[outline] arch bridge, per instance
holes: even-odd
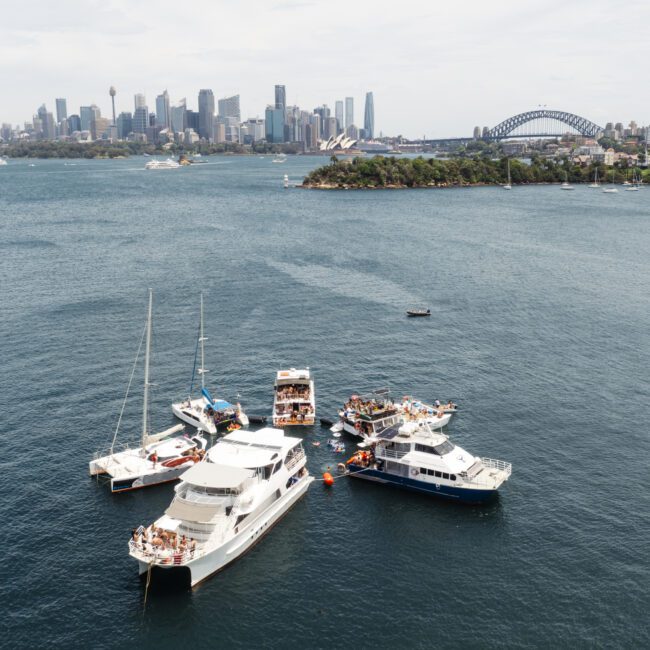
[[[567,132],[560,132],[560,124],[564,124],[579,134],[588,137],[595,137],[604,129],[585,118],[568,112],[544,109],[538,109],[510,117],[488,131],[482,139],[495,141],[515,137],[559,137]]]

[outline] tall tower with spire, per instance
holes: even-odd
[[[112,126],[116,126],[115,100],[114,99],[116,94],[116,90],[114,86],[111,86],[109,90],[109,94],[111,98],[112,106],[112,116],[113,120],[112,122]]]

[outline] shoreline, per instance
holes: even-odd
[[[314,190],[407,190],[416,189],[456,189],[486,187],[503,187],[502,183],[482,183],[467,183],[459,184],[451,183],[435,184],[407,185],[401,184],[397,185],[369,186],[352,185],[330,184],[326,183],[318,184],[302,184],[294,186],[299,189]],[[562,182],[558,181],[556,182],[512,183],[512,187],[541,186],[561,186]],[[572,186],[589,186],[590,182],[573,182]],[[606,187],[611,184],[602,184],[601,187]]]

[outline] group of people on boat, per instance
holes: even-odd
[[[147,555],[154,555],[162,557],[168,556],[170,560],[179,563],[184,559],[193,557],[196,551],[197,543],[194,538],[188,538],[184,535],[180,536],[174,532],[167,531],[161,528],[151,525],[146,528],[142,526],[132,531],[131,544],[143,553]]]
[[[278,405],[276,409],[276,416],[280,417],[276,420],[276,424],[280,426],[285,425],[302,424],[307,420],[313,419],[314,415],[314,408],[310,405],[303,406],[298,409],[295,409],[290,406]]]
[[[388,399],[383,401],[373,398],[366,400],[364,400],[357,395],[352,395],[349,401],[344,404],[344,411],[347,413],[351,412],[366,415],[371,415],[388,410],[394,407],[392,400]]]
[[[353,464],[365,468],[373,466],[375,463],[374,448],[372,447],[366,450],[359,450],[351,457],[346,461],[346,465]]]
[[[282,385],[277,388],[277,400],[308,400],[310,397],[310,387],[303,384],[291,384],[289,385]]]

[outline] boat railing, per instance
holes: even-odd
[[[410,452],[406,451],[402,451],[391,449],[382,448],[378,446],[375,451],[376,458],[400,459]]]
[[[144,547],[133,540],[130,540],[129,545],[130,551],[133,556],[149,564],[172,565],[181,565],[185,564],[199,554],[198,551],[193,551],[190,549],[179,550],[154,547],[148,544]]]
[[[122,452],[127,451],[133,448],[130,443],[122,443],[118,445],[115,445],[111,448],[106,448],[102,450],[96,451],[93,456],[93,460],[97,460],[101,458],[108,457],[115,455]]]
[[[512,467],[511,463],[504,461],[496,459],[486,458],[481,458],[483,464],[486,468],[491,469],[495,469],[503,472],[509,477],[512,471]]]
[[[293,455],[293,456],[286,464],[286,469],[290,470],[296,466],[300,461],[304,460],[305,456],[304,451],[300,451]]]

